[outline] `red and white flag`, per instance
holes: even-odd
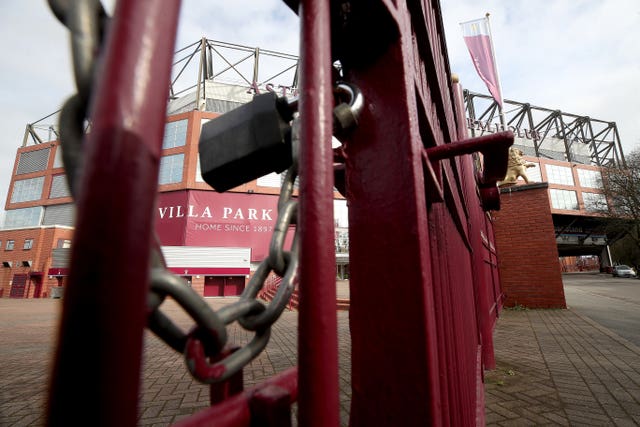
[[[488,18],[485,17],[480,19],[461,23],[462,30],[464,39],[469,51],[475,67],[480,77],[485,83],[492,96],[502,109],[502,96],[498,79],[498,75],[495,64]]]

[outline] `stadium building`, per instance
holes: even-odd
[[[169,270],[184,278],[202,296],[225,296],[240,295],[251,273],[267,254],[275,220],[282,175],[273,173],[223,193],[216,193],[201,177],[198,153],[200,130],[204,123],[251,100],[256,92],[277,91],[279,95],[293,96],[297,85],[297,56],[203,39],[177,52],[173,76],[197,75],[197,85],[179,87],[181,80],[176,76],[171,86],[160,166],[155,226]],[[41,121],[28,125],[23,143],[17,152],[7,199],[5,224],[0,233],[0,258],[2,262],[0,273],[0,293],[1,297],[42,298],[61,295],[67,276],[74,227],[74,205],[66,180],[56,126]],[[348,260],[345,218],[336,222],[336,247],[326,249],[337,252],[338,277],[348,277]],[[344,199],[336,192],[336,203],[344,205]],[[224,64],[214,71],[213,63]]]
[[[283,96],[297,95],[298,57],[287,54],[203,39],[176,52],[168,106],[159,177],[155,225],[169,269],[184,278],[201,296],[237,296],[244,288],[247,279],[267,253],[276,214],[281,175],[270,174],[224,193],[216,193],[201,178],[198,154],[199,131],[204,123],[251,100],[256,93],[271,91]],[[558,251],[561,257],[599,257],[602,265],[611,265],[607,247],[616,238],[606,233],[606,220],[598,210],[607,203],[602,193],[600,168],[607,166],[624,167],[624,159],[615,123],[505,100],[505,123],[501,124],[496,104],[490,96],[464,91],[469,134],[478,136],[507,128],[515,132],[515,147],[522,149],[526,160],[536,165],[526,171],[532,182],[546,182]],[[18,148],[5,207],[6,215],[4,227],[0,231],[0,297],[41,298],[61,295],[67,275],[74,220],[74,206],[64,173],[57,128],[50,116],[27,125],[22,146]],[[338,271],[337,278],[348,278],[348,234],[345,200],[336,191],[335,196],[337,208],[335,249]]]
[[[610,232],[607,226],[610,221],[603,212],[607,211],[607,201],[602,189],[602,179],[601,168],[606,167],[626,167],[616,123],[509,100],[504,101],[504,126],[501,122],[497,103],[489,96],[465,90],[465,99],[468,127],[472,135],[478,136],[505,128],[514,132],[514,147],[522,151],[524,160],[534,165],[525,172],[532,183],[546,183],[550,210],[552,217],[558,254],[562,258],[560,262],[564,271],[568,271],[594,265],[593,258],[598,256],[600,267],[612,266],[612,262],[608,248],[621,234]],[[526,184],[521,178],[517,185]]]

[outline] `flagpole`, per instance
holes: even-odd
[[[504,99],[498,67],[496,59],[495,48],[493,44],[493,40],[490,23],[489,17],[490,13],[487,12],[485,16],[487,21],[487,27],[489,34],[489,41],[490,39],[492,57],[498,88],[502,99],[502,103],[504,103]],[[499,115],[501,124],[504,130],[506,130],[506,120],[503,108],[498,102]]]

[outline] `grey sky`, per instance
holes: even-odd
[[[552,0],[541,2],[526,0],[498,0],[479,2],[472,0],[441,0],[452,71],[459,74],[464,87],[477,92],[489,93],[476,74],[463,41],[458,23],[482,17],[489,12],[504,98],[617,123],[625,153],[640,147],[640,108],[636,98],[640,92],[640,2],[632,0]],[[45,1],[26,0],[21,2],[3,1],[0,7],[0,40],[3,56],[0,79],[3,83],[0,120],[0,201],[4,207],[16,152],[22,143],[25,126],[57,110],[65,99],[74,92],[67,31],[52,15]],[[296,54],[298,43],[297,17],[279,0],[184,0],[181,12],[177,48],[193,43],[203,36],[215,40]],[[110,11],[113,1],[105,3]],[[4,213],[0,208],[0,225]]]

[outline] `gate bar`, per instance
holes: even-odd
[[[107,426],[136,426],[143,337],[146,320],[150,247],[152,242],[153,212],[157,191],[157,180],[167,100],[180,0],[161,2],[143,0],[118,2],[108,35],[103,65],[93,89],[91,114],[93,130],[84,138],[84,169],[78,174],[81,178],[77,200],[77,219],[71,257],[71,269],[65,296],[49,394],[48,426],[86,425]]]
[[[299,308],[299,426],[339,426],[337,332],[336,291],[335,274],[336,270],[333,235],[333,154],[331,145],[333,101],[331,75],[330,32],[329,0],[305,0],[300,2],[300,50],[301,84],[300,107],[302,143],[300,149],[300,213],[299,228],[301,234]]]

